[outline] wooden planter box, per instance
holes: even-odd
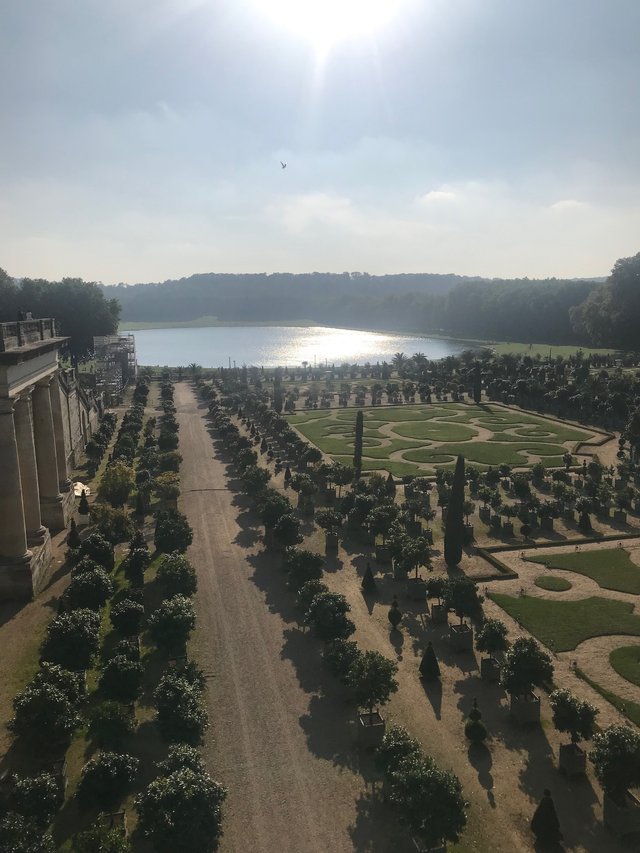
[[[611,830],[614,834],[621,836],[640,832],[640,802],[629,792],[627,792],[626,799],[626,803],[623,807],[613,800],[609,794],[605,792],[603,799],[603,818],[605,826]]]
[[[385,721],[377,710],[372,713],[364,712],[358,714],[358,742],[362,747],[369,748],[377,748],[381,743],[385,733],[386,725]]]
[[[479,517],[482,522],[488,525],[491,521],[491,511],[489,507],[480,507],[479,512]]]
[[[511,714],[519,724],[531,724],[540,722],[540,700],[538,696],[532,693],[527,698],[521,697],[511,696],[510,707]]]
[[[421,578],[410,578],[407,582],[407,594],[409,599],[416,601],[426,601],[426,582]]]
[[[460,652],[473,650],[473,628],[465,624],[453,624],[449,626],[449,640],[451,645],[454,650]]]
[[[322,494],[324,502],[327,506],[333,506],[335,502],[336,498],[336,492],[335,488],[325,488]]]
[[[445,605],[435,604],[431,606],[431,619],[434,624],[447,624],[448,620],[448,613]]]
[[[463,539],[464,543],[468,545],[473,541],[474,537],[474,530],[473,525],[469,524],[464,524]]]
[[[502,520],[500,515],[492,515],[490,518],[490,526],[496,530],[500,530],[502,525]]]
[[[447,847],[446,842],[443,842],[434,847],[432,846],[425,846],[425,843],[412,835],[412,843],[417,853],[446,853]]]
[[[614,519],[617,523],[623,524],[627,524],[627,515],[626,511],[622,510],[616,510],[613,515]]]
[[[325,553],[330,555],[330,553],[334,554],[338,552],[338,534],[333,532],[327,532],[325,536]]]
[[[500,664],[497,659],[490,657],[481,657],[480,668],[481,678],[489,682],[495,683],[499,681],[501,669]]]
[[[78,521],[76,522],[79,527],[84,527],[90,524],[90,514],[81,514],[78,512],[76,516]]]
[[[424,530],[424,535],[428,545],[432,546],[433,544],[433,532],[432,530],[428,528],[428,529]]]
[[[580,775],[586,773],[586,765],[587,753],[576,744],[571,743],[561,745],[559,751],[559,769],[568,776]]]
[[[565,508],[562,513],[562,519],[570,521],[575,521],[575,512],[573,508]]]
[[[551,517],[541,517],[540,524],[542,529],[548,531],[553,531],[554,527],[554,519]]]
[[[388,546],[384,545],[378,545],[375,550],[376,556],[376,560],[379,564],[384,565],[391,564],[392,558]]]
[[[507,522],[503,522],[502,528],[503,532],[506,536],[512,537],[514,534],[514,529],[513,522],[509,521],[505,521]]]

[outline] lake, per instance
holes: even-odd
[[[391,361],[394,353],[403,352],[407,357],[419,352],[433,360],[459,353],[469,345],[444,339],[313,326],[307,327],[260,326],[220,326],[216,327],[153,329],[134,331],[138,365],[186,366],[194,362],[204,367],[253,366],[298,366],[306,361],[310,365],[326,363],[332,364]]]

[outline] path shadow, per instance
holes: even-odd
[[[381,782],[373,780],[366,785],[365,789],[355,801],[356,815],[355,821],[347,828],[351,839],[354,853],[415,853],[415,848],[412,844],[410,838],[401,831],[396,818],[389,806],[385,804],[381,797]]]
[[[354,705],[345,701],[346,691],[334,684],[333,689],[329,688],[326,694],[311,696],[308,711],[299,718],[300,725],[305,734],[310,752],[317,757],[329,761],[335,766],[346,767],[367,779],[373,779],[376,775],[370,756],[361,750],[354,748],[357,730]]]
[[[398,630],[391,630],[389,633],[389,638],[390,642],[394,649],[397,657],[400,662],[403,658],[402,652],[404,644],[404,635],[402,631]]]
[[[488,802],[492,808],[496,808],[495,797],[493,793],[494,781],[491,771],[493,762],[490,750],[484,743],[478,744],[471,744],[468,749],[468,757],[471,764],[477,772],[480,785],[486,790]]]

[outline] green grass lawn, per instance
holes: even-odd
[[[575,668],[575,674],[589,685],[605,699],[621,712],[636,725],[640,727],[640,705],[632,701],[623,699],[616,694],[602,686],[588,677],[580,668]]]
[[[547,554],[529,558],[533,562],[539,563],[551,568],[563,569],[587,576],[594,580],[601,588],[614,590],[627,593],[640,594],[640,567],[631,561],[628,551],[622,547],[602,550],[584,551],[571,553]]]
[[[534,583],[537,586],[548,591],[561,592],[571,589],[572,584],[563,578],[546,575],[541,575],[535,579]]]
[[[610,653],[609,659],[612,667],[621,677],[634,684],[640,687],[640,646],[633,645],[619,648],[614,650]]]
[[[387,470],[396,475],[433,473],[435,466],[452,466],[459,454],[481,468],[506,464],[521,468],[528,467],[539,458],[549,467],[561,467],[564,451],[573,449],[576,442],[590,439],[593,433],[537,416],[510,410],[497,405],[472,405],[461,403],[435,403],[400,406],[363,408],[365,435],[363,455],[363,470]],[[342,409],[301,411],[287,417],[289,423],[297,428],[305,438],[335,459],[347,463],[351,462],[357,409]],[[491,434],[487,441],[472,441],[482,428]]]
[[[558,651],[574,650],[581,642],[592,637],[611,635],[627,635],[640,636],[640,617],[633,615],[633,604],[599,597],[595,597],[574,601],[558,601],[539,598],[531,596],[517,597],[491,592],[490,597],[510,615],[518,621],[532,634],[551,649]]]

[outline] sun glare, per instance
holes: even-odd
[[[398,11],[402,0],[257,0],[258,4],[274,22],[311,42],[319,53],[326,53],[336,42],[346,39],[370,36],[384,28]]]

